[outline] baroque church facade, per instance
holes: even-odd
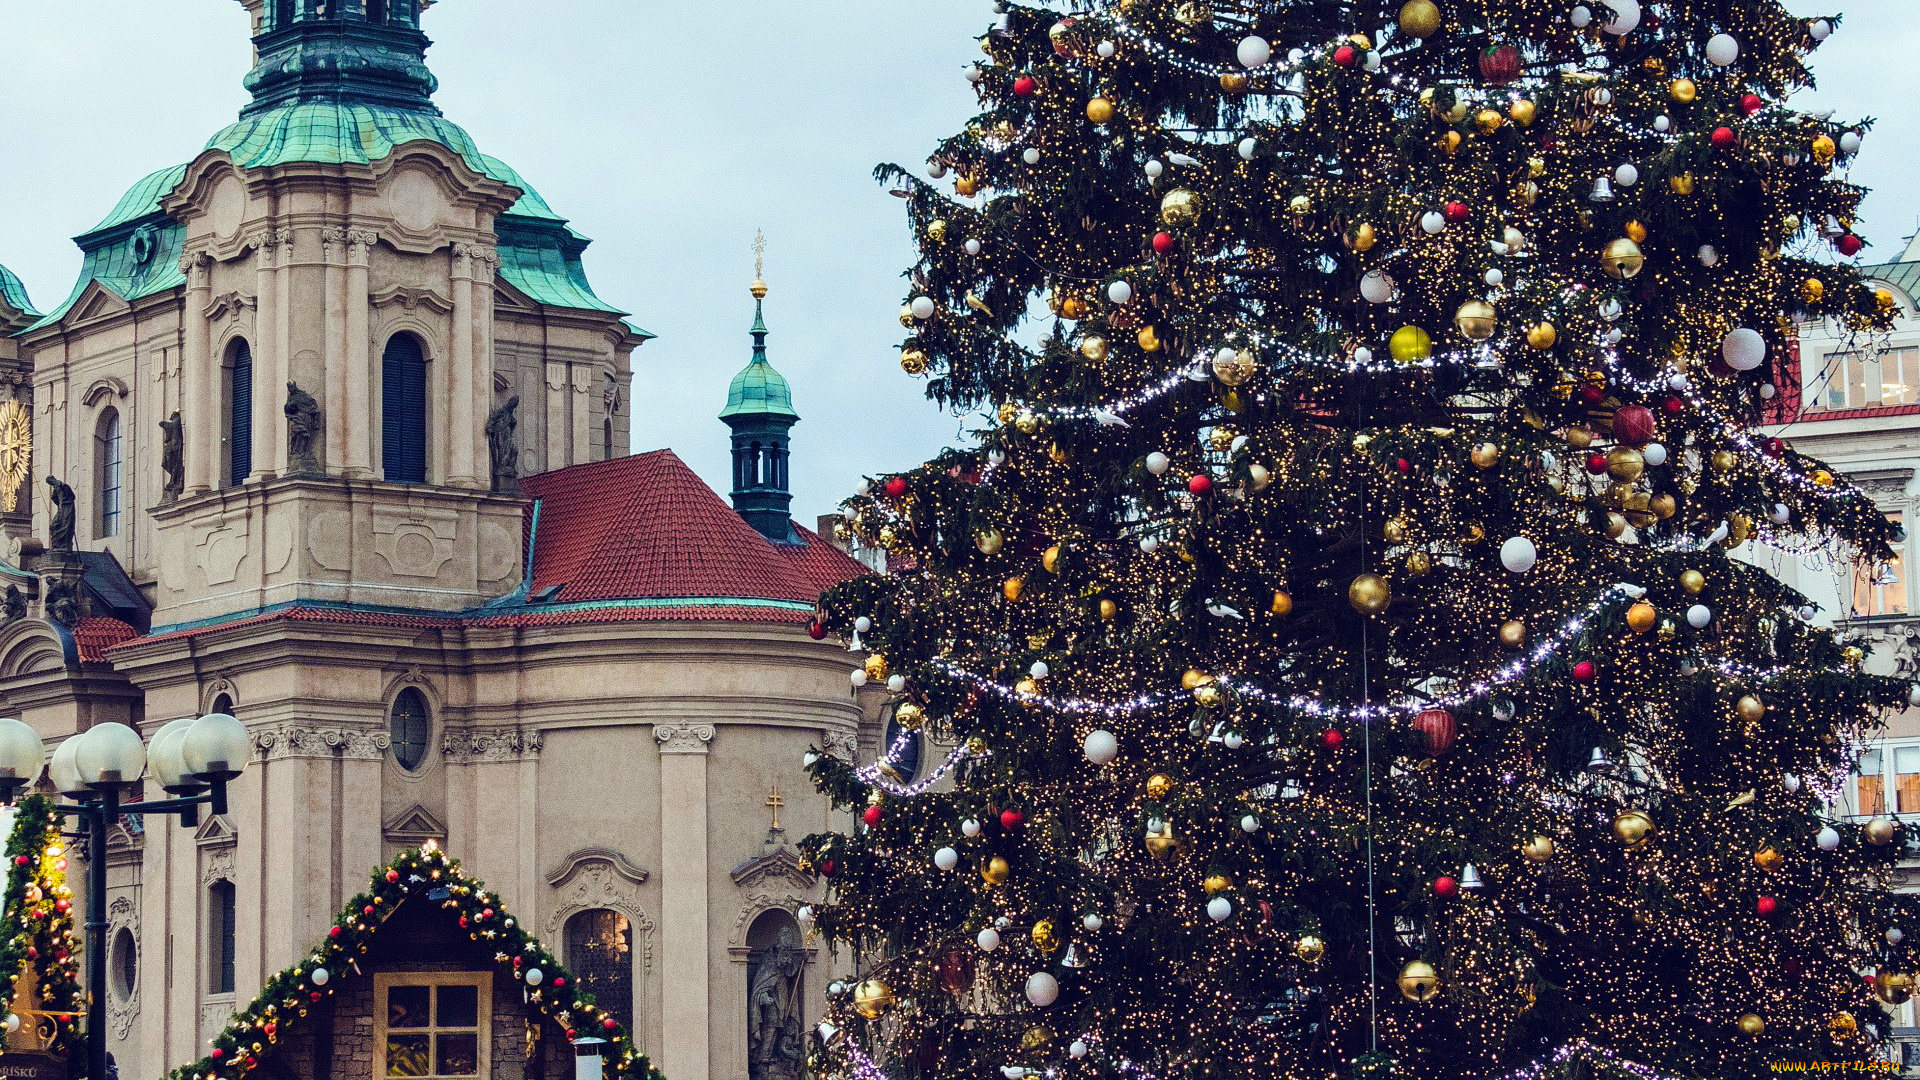
[[[109,847],[109,1032],[122,1075],[152,1077],[201,1057],[232,1014],[321,940],[369,870],[428,840],[457,857],[564,960],[671,1080],[799,1080],[799,1027],[817,1012],[828,972],[791,917],[818,889],[787,840],[832,825],[801,764],[808,748],[872,752],[877,702],[849,692],[847,653],[808,635],[817,592],[865,569],[789,517],[787,433],[797,419],[786,383],[769,363],[757,281],[752,360],[735,380],[724,414],[736,450],[731,507],[669,451],[631,454],[633,356],[650,337],[588,284],[582,237],[521,178],[437,110],[416,0],[241,0],[253,20],[252,102],[192,159],[143,178],[79,243],[85,268],[68,298],[43,313],[9,272],[0,280],[0,521],[6,528],[0,707],[36,727],[51,747],[97,724],[129,724],[147,736],[170,719],[227,711],[249,726],[257,752],[226,813],[189,828],[125,818]]]

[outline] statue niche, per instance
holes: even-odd
[[[802,1011],[807,958],[797,923],[784,911],[772,910],[757,917],[748,935],[749,946],[747,1010],[749,1080],[801,1080],[804,1056]]]

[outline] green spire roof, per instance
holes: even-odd
[[[38,318],[40,313],[34,309],[24,285],[18,276],[4,266],[0,266],[0,301],[23,315]]]
[[[787,381],[771,364],[767,356],[766,339],[769,333],[763,317],[763,297],[756,297],[756,316],[751,332],[755,342],[751,362],[735,376],[730,387],[728,403],[719,418],[729,422],[748,417],[796,421],[800,418],[793,408],[790,386]]]

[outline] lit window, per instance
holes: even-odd
[[[1893,753],[1894,779],[1897,813],[1920,813],[1920,746],[1909,745],[1896,747]]]
[[[1896,551],[1895,556],[1888,562],[1862,562],[1855,567],[1853,599],[1852,606],[1854,614],[1861,616],[1878,616],[1904,614],[1908,611],[1902,556]],[[1901,514],[1889,514],[1889,518],[1897,527],[1901,522]]]
[[[565,929],[566,965],[571,970],[580,989],[592,994],[597,1004],[631,1032],[633,992],[632,928],[627,916],[609,909],[592,909],[577,913],[567,920]]]
[[[1902,406],[1920,403],[1920,347],[1902,347],[1868,355],[1860,353],[1836,353],[1826,358],[1826,390],[1815,402],[1813,407],[1829,410]]]
[[[375,974],[375,1057],[373,1078],[476,1078],[484,1080],[488,1074],[491,1001],[491,974],[486,972],[429,973],[385,972]]]

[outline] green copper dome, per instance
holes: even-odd
[[[761,301],[756,300],[756,319],[751,332],[755,341],[753,355],[749,364],[735,376],[730,386],[728,404],[718,418],[731,423],[739,418],[759,417],[797,422],[799,418],[793,407],[790,387],[787,381],[769,362],[765,342],[768,332],[762,312]]]
[[[40,314],[32,306],[30,299],[23,283],[19,277],[4,266],[0,266],[0,301],[22,315],[37,318]]]

